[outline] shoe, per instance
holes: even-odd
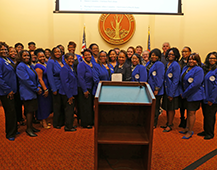
[[[52,128],[50,127],[52,126],[49,126],[47,122],[43,120],[39,122],[41,123],[39,124],[41,124],[43,128],[48,129]]]
[[[160,127],[165,129],[168,125],[168,121],[165,126],[160,126]],[[172,126],[170,127],[174,126],[173,122],[170,126]]]
[[[34,131],[30,132],[32,131],[28,132],[26,129],[26,133],[31,137],[34,137],[38,136],[34,133],[32,132]]]
[[[182,139],[190,139],[194,133],[193,131],[192,131],[191,135],[188,137],[183,136]]]
[[[172,130],[171,126],[173,125],[167,125],[166,129],[168,126],[169,128],[169,130],[164,129],[163,132],[170,132]]]
[[[92,126],[88,125],[89,126],[83,126],[83,128],[92,129]]]
[[[7,138],[8,140],[13,141],[15,140],[15,137],[10,137],[12,138]]]
[[[67,132],[68,131],[69,132],[73,132],[77,130],[78,129],[73,128],[71,129],[65,128],[63,129]]]
[[[207,135],[203,138],[206,140],[213,139],[213,136]]]
[[[189,131],[179,131],[179,133],[184,134],[185,134]]]
[[[181,119],[181,121],[179,125],[179,127],[186,128],[186,121],[187,123],[186,119]]]
[[[33,127],[32,126],[32,131],[35,132],[39,132],[41,131],[37,129]]]
[[[168,122],[167,121],[166,125],[162,126],[160,126],[160,128],[164,128],[164,129],[168,126]]]
[[[61,126],[54,126],[54,128],[59,129],[61,129]]]
[[[201,136],[206,136],[206,135],[205,131],[199,133],[196,135]]]
[[[33,118],[32,123],[36,124],[40,124],[40,121],[36,120],[38,119]]]

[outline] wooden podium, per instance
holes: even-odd
[[[155,98],[150,87],[147,83],[129,82],[113,82],[103,81],[99,83],[95,97],[95,114],[94,159],[94,169],[97,170],[127,169],[138,170],[147,170],[151,169],[151,157],[152,149],[153,129],[155,105]]]

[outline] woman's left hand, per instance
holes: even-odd
[[[67,100],[69,101],[68,102],[70,105],[74,103],[73,102],[74,97],[73,96]]]
[[[38,88],[39,90],[38,89],[37,93],[39,96],[42,92],[42,90],[39,86]]]
[[[173,97],[168,96],[169,101],[172,101],[173,99]]]
[[[209,101],[208,102],[207,104],[210,106],[212,106],[213,103]]]
[[[158,92],[159,91],[155,90],[154,93],[155,97],[158,93]]]

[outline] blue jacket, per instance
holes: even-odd
[[[178,97],[180,95],[179,84],[181,69],[179,64],[177,63],[179,62],[173,61],[167,70],[164,76],[164,84],[166,95],[172,97]],[[168,64],[167,62],[166,66],[166,68]]]
[[[50,86],[52,91],[55,92],[58,90],[59,90],[61,83],[60,76],[60,72],[61,68],[60,64],[56,61],[52,59],[49,59],[47,63],[47,75]]]
[[[187,99],[187,101],[198,101],[203,100],[204,96],[204,90],[202,86],[202,83],[204,78],[204,74],[203,69],[199,66],[195,66],[187,73],[182,82],[182,76],[186,71],[188,68],[188,66],[185,66],[183,69],[183,70],[180,77],[180,90],[182,97]],[[184,91],[183,92],[182,86],[184,87]]]
[[[79,63],[77,67],[77,73],[78,83],[78,87],[81,87],[83,92],[86,92],[88,88],[89,89],[92,89],[93,85],[93,73],[92,68],[83,61]]]
[[[132,79],[130,80],[134,81],[147,82],[147,72],[146,68],[142,65],[138,64],[132,72],[132,76],[131,74]]]
[[[69,66],[68,64],[65,64],[63,68],[62,66],[60,73],[61,85],[59,91],[60,94],[65,95],[66,95],[68,99],[69,98],[78,94],[77,85],[77,78],[74,70],[73,72],[72,70]]]
[[[93,55],[91,57],[91,62],[95,64],[96,62],[96,61]]]
[[[163,95],[164,93],[164,89],[163,84],[164,78],[165,68],[164,64],[160,61],[156,61],[150,69],[149,71],[148,78],[148,82],[153,92],[154,92],[156,88],[159,88],[157,96],[159,95]],[[146,64],[145,68],[146,67],[149,65],[150,61]]]
[[[3,96],[9,94],[12,90],[15,94],[17,91],[17,81],[15,69],[7,62],[1,57],[0,58],[0,96]]]
[[[16,73],[18,77],[19,83],[19,89],[21,100],[29,100],[36,99],[37,97],[37,92],[39,91],[38,87],[40,87],[37,74],[34,69],[32,65],[31,66],[30,65],[31,69],[24,63],[22,62],[20,63],[19,63],[16,69]]]
[[[211,103],[217,104],[217,69],[213,70],[212,70],[207,73],[204,79],[204,89],[205,93],[204,102],[206,105],[208,101],[213,102]]]
[[[101,67],[100,64],[96,63],[95,65],[94,63],[93,72],[93,77],[94,85],[93,90],[93,94],[94,96],[99,82],[100,81],[110,81],[111,79],[111,74],[114,73],[114,70],[112,65],[108,64],[108,66],[110,70],[110,76],[108,72],[108,71],[103,64]]]

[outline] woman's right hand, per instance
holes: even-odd
[[[49,93],[48,89],[47,91],[44,91],[43,95],[45,98],[48,97]]]
[[[52,93],[55,95],[57,95],[57,91],[56,91]]]
[[[8,92],[7,99],[8,97],[11,101],[14,97],[14,92],[12,90],[9,94]]]
[[[89,91],[88,91],[84,92],[85,99],[86,97],[87,99],[90,93],[89,92]]]

